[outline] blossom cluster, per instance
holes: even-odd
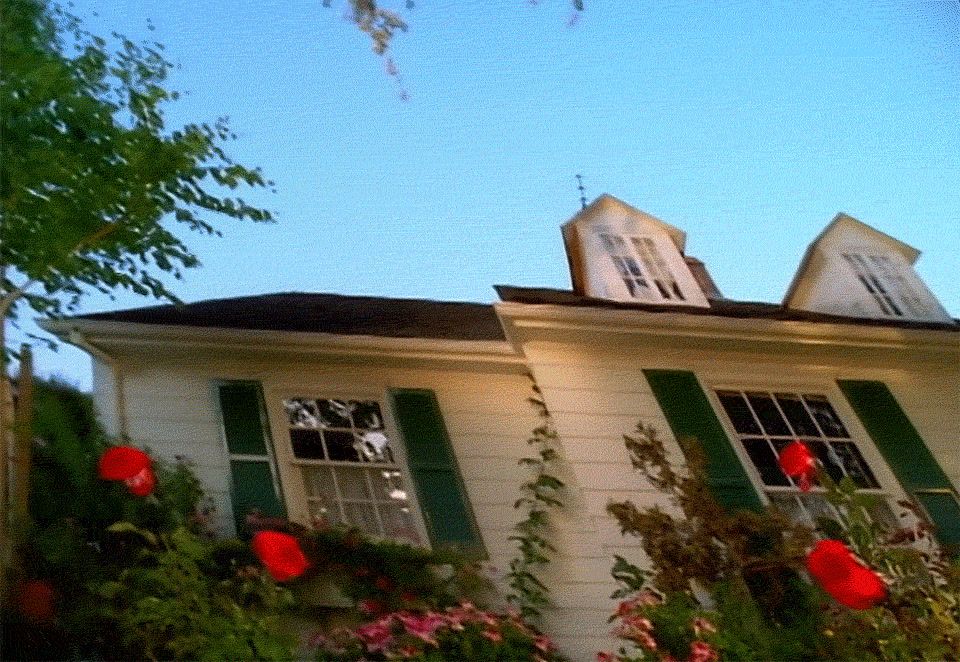
[[[535,662],[547,662],[555,657],[556,650],[551,640],[528,625],[517,612],[501,614],[480,609],[469,602],[462,602],[443,611],[397,611],[386,614],[353,630],[339,630],[328,636],[319,633],[311,639],[311,645],[317,647],[320,659],[352,660],[357,659],[418,659],[435,649],[454,654],[464,649],[476,650],[479,643],[495,649],[520,646],[529,650],[529,658]]]
[[[716,662],[719,658],[719,654],[709,642],[702,640],[702,636],[716,633],[716,629],[710,621],[702,617],[693,618],[690,625],[694,637],[690,644],[689,654],[682,660],[659,648],[652,621],[645,615],[646,609],[659,607],[663,602],[663,598],[649,590],[642,590],[634,597],[620,602],[611,620],[618,620],[612,634],[633,644],[637,649],[641,659],[655,659],[661,662]],[[625,648],[621,648],[620,653],[598,652],[596,658],[597,662],[630,662],[635,659]]]

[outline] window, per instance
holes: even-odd
[[[422,543],[407,488],[406,472],[399,463],[391,440],[385,427],[380,403],[372,400],[353,400],[297,397],[284,400],[293,464],[302,474],[310,516],[334,524],[344,524],[354,526],[373,536]]]
[[[857,253],[842,253],[843,258],[856,274],[858,279],[873,298],[884,315],[895,317],[903,317],[907,313],[913,316],[925,316],[928,311],[917,291],[911,286],[901,268],[886,255],[865,255]]]
[[[653,300],[684,301],[685,297],[652,239],[645,237],[629,237],[629,243],[621,236],[602,232],[599,239],[631,296],[635,298]]]
[[[779,469],[778,452],[796,439],[802,440],[822,463],[823,470],[836,482],[848,476],[861,490],[878,494],[873,516],[889,523],[893,523],[893,516],[886,504],[878,481],[834,408],[824,395],[811,393],[721,390],[716,393],[724,411],[763,486],[764,491],[771,502],[796,520],[816,526],[816,518],[822,516],[834,518],[835,512],[823,494],[823,490],[815,485],[810,492],[802,493],[794,481]]]

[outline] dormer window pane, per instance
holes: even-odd
[[[631,241],[647,272],[652,279],[663,299],[669,300],[673,299],[686,300],[676,281],[653,241],[647,237],[631,237]]]
[[[843,253],[842,257],[853,270],[858,279],[872,296],[883,314],[890,316],[900,317],[904,315],[901,309],[894,301],[891,292],[897,292],[897,282],[885,279],[876,267],[876,263],[868,261],[864,256],[856,253]]]
[[[601,232],[600,238],[604,248],[614,265],[630,296],[637,298],[649,298],[650,286],[638,262],[626,242],[619,236]]]

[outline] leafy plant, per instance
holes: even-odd
[[[513,534],[508,539],[517,543],[517,555],[510,563],[510,569],[507,576],[511,592],[507,597],[508,601],[517,607],[522,615],[527,618],[538,616],[543,608],[550,604],[549,589],[536,574],[537,570],[550,562],[549,554],[556,551],[549,539],[550,529],[549,512],[563,507],[561,496],[564,483],[553,474],[557,467],[559,456],[557,445],[558,436],[547,408],[537,385],[533,383],[534,397],[529,398],[529,402],[536,408],[541,422],[533,431],[527,443],[536,450],[536,457],[520,459],[520,464],[532,470],[529,479],[520,486],[521,497],[514,503],[514,507],[525,512],[525,517],[515,525]]]
[[[221,660],[226,659],[262,660],[288,660],[295,641],[280,626],[280,612],[293,603],[288,589],[280,588],[256,566],[237,568],[230,579],[220,580],[210,571],[212,546],[182,526],[169,533],[156,534],[123,521],[108,528],[112,534],[139,537],[147,544],[140,549],[136,563],[126,566],[115,579],[97,583],[91,588],[103,601],[100,611],[104,619],[103,627],[115,626],[121,634],[121,643],[126,651],[150,660],[171,659]]]
[[[859,492],[849,478],[836,485],[822,470],[817,477],[838,517],[818,521],[819,534],[844,541],[873,570],[880,573],[888,588],[888,598],[871,609],[855,610],[840,606],[819,589],[802,580],[805,554],[814,532],[790,522],[774,508],[761,513],[729,513],[718,506],[706,486],[702,455],[693,440],[682,440],[687,470],[675,470],[653,428],[642,425],[624,439],[633,465],[679,509],[682,519],[654,507],[639,508],[628,502],[608,505],[625,533],[640,536],[652,566],[648,572],[618,556],[612,572],[622,587],[613,597],[624,598],[612,620],[618,621],[614,632],[626,642],[617,654],[601,653],[602,660],[672,659],[704,662],[719,657],[724,660],[939,660],[960,658],[960,571],[930,539],[930,527],[922,522],[917,505],[901,502],[917,523],[903,528],[891,527],[880,518],[874,496]]]

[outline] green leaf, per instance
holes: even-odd
[[[107,527],[106,531],[113,533],[133,533],[143,538],[149,543],[155,547],[158,543],[157,537],[151,532],[147,530],[139,528],[130,522],[122,521],[113,524]]]

